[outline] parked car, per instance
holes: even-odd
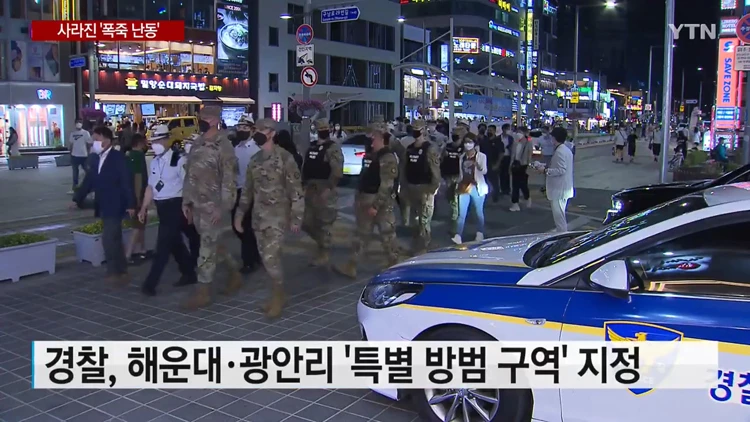
[[[146,134],[147,138],[150,138],[154,127],[158,125],[167,125],[170,132],[170,144],[177,142],[181,145],[184,140],[191,138],[192,135],[198,133],[199,129],[198,122],[198,118],[194,116],[183,116],[177,117],[159,118],[150,126]]]
[[[718,178],[698,181],[660,184],[642,186],[624,190],[612,195],[612,202],[611,207],[607,212],[604,224],[607,224],[665,202],[705,189],[735,183],[750,181],[750,165],[745,165]]]
[[[748,295],[747,266],[750,244],[750,187],[742,183],[706,189],[649,209],[592,232],[544,233],[497,238],[435,250],[387,269],[368,282],[357,305],[361,334],[365,341],[665,341],[717,341],[719,376],[706,388],[669,390],[658,387],[639,389],[468,389],[463,390],[375,388],[376,392],[395,400],[409,399],[424,421],[453,421],[522,422],[531,421],[627,422],[637,420],[712,420],[719,413],[726,420],[746,420],[747,408],[725,402],[722,387],[735,368],[750,368],[750,320],[747,316]]]
[[[344,157],[344,176],[359,176],[362,170],[362,162],[365,154],[370,145],[370,141],[366,134],[361,133],[351,135],[345,140],[343,142],[341,146]]]

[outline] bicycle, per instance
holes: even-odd
[[[674,156],[670,159],[669,164],[669,171],[673,171],[678,168],[681,167],[684,161],[684,157],[682,153],[683,152],[676,152]]]

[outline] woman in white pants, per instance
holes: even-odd
[[[566,209],[568,200],[574,196],[573,168],[574,162],[572,150],[564,145],[567,137],[567,132],[564,128],[557,127],[551,132],[556,144],[555,151],[549,164],[544,170],[546,176],[546,195],[550,203],[557,232],[568,232],[566,216]]]

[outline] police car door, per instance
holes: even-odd
[[[750,277],[750,212],[745,212],[699,221],[643,240],[582,274],[565,316],[561,340],[566,341],[582,340],[631,341],[687,341],[697,339],[719,342],[719,370],[715,388],[688,390],[633,389],[561,390],[564,422],[647,421],[682,420],[687,421],[750,421]],[[613,259],[626,262],[630,279],[630,293],[625,297],[617,297],[594,288],[589,281],[591,273]]]

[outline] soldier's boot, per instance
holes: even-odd
[[[310,266],[315,267],[325,267],[329,265],[329,261],[330,257],[328,251],[323,249],[319,249],[316,258],[310,262]]]
[[[335,265],[334,270],[338,273],[352,279],[357,279],[357,264],[352,259],[346,263],[342,265]]]
[[[235,294],[240,291],[243,286],[241,274],[235,270],[230,276],[225,286],[220,290],[220,294],[230,296]]]
[[[194,310],[206,307],[210,305],[212,301],[211,296],[211,285],[207,283],[199,283],[196,287],[193,293],[186,301],[182,306],[187,310]]]
[[[284,294],[283,285],[279,284],[274,284],[272,291],[271,296],[267,304],[263,307],[267,318],[274,319],[280,316],[286,301],[285,292]]]

